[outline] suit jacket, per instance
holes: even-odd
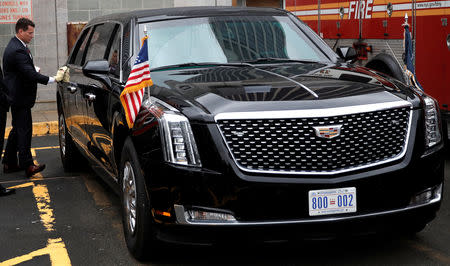
[[[11,105],[15,107],[33,107],[36,99],[37,87],[37,83],[47,84],[50,78],[37,72],[32,59],[25,47],[17,37],[13,37],[9,42],[4,52],[3,57],[4,83],[9,90],[9,95],[11,98]]]

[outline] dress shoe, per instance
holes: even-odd
[[[15,189],[9,189],[5,188],[2,186],[0,186],[0,197],[3,196],[5,196],[10,195],[15,193]]]
[[[16,164],[17,165],[13,165],[5,164],[3,166],[3,171],[5,174],[8,173],[19,172],[17,171],[23,170],[20,166]]]
[[[37,165],[33,165],[35,164],[31,165],[25,170],[25,172],[27,177],[30,177],[37,173],[38,173],[44,170],[45,168],[45,164]]]

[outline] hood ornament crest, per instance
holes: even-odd
[[[329,139],[337,137],[341,134],[341,131],[342,125],[328,125],[330,126],[325,125],[323,126],[313,126],[313,128],[317,137]]]

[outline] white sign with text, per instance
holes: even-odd
[[[24,17],[32,19],[32,0],[0,0],[0,24],[7,23],[16,23],[19,18]]]

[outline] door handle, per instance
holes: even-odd
[[[73,86],[68,86],[67,88],[70,93],[75,93],[77,90],[77,88]]]
[[[96,95],[92,93],[87,93],[84,95],[86,99],[90,102],[91,102],[95,101],[96,97]]]
[[[93,87],[97,89],[98,89],[102,88],[96,84],[89,84],[90,87]]]

